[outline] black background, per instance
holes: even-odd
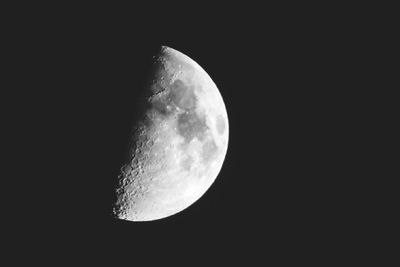
[[[218,263],[247,265],[278,260],[296,261],[299,257],[311,257],[340,250],[343,246],[343,229],[353,228],[348,219],[352,212],[344,208],[343,200],[351,185],[342,183],[346,174],[342,167],[350,163],[343,154],[341,141],[346,132],[338,123],[346,123],[342,109],[354,98],[346,90],[346,80],[352,69],[353,59],[347,54],[358,51],[350,39],[359,33],[324,7],[289,6],[277,7],[223,7],[201,11],[196,5],[171,10],[136,7],[126,10],[103,7],[44,7],[41,13],[31,12],[29,7],[19,8],[16,17],[9,18],[10,50],[5,50],[12,58],[9,67],[12,84],[9,88],[17,104],[13,106],[15,116],[10,133],[16,137],[13,155],[18,161],[11,176],[16,183],[7,202],[11,208],[9,216],[11,222],[9,247],[26,253],[29,260],[37,259],[52,262],[111,264],[175,264],[179,261],[189,264],[212,264],[218,258]],[[136,223],[111,219],[112,189],[127,147],[131,124],[135,117],[135,102],[139,96],[149,74],[152,57],[160,45],[169,46],[191,57],[207,71],[218,87],[226,104],[230,127],[229,147],[223,167],[214,184],[201,199],[185,210],[175,215],[158,221]],[[346,244],[352,243],[352,237],[346,236]]]

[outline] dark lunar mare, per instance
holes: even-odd
[[[216,125],[217,131],[221,136],[224,133],[225,129],[225,121],[222,115],[218,115],[216,119]]]
[[[201,152],[201,158],[204,163],[209,163],[215,156],[218,148],[214,140],[210,139],[206,141],[208,126],[207,127],[205,115],[199,115],[196,111],[198,100],[194,92],[195,88],[194,86],[185,84],[182,80],[178,79],[169,85],[167,90],[157,98],[154,98],[153,105],[153,109],[157,111],[159,115],[168,117],[177,115],[177,133],[186,140],[183,145],[185,147],[195,138],[202,142],[205,141],[202,145]],[[191,162],[184,161],[182,167],[187,170],[190,169]],[[219,125],[219,131],[221,135],[224,130],[224,125]],[[183,111],[179,112],[178,111],[177,107]]]
[[[188,85],[181,80],[178,79],[168,86],[168,90],[166,90],[153,99],[152,104],[153,108],[159,115],[169,117],[177,114],[177,133],[184,138],[185,144],[189,144],[195,137],[202,142],[206,135],[208,128],[205,116],[201,116],[196,112],[196,108],[198,100],[194,92],[195,88],[193,85]],[[178,112],[178,107],[182,112]]]
[[[215,156],[218,149],[218,148],[214,140],[212,139],[210,139],[205,142],[202,147],[202,151],[201,154],[203,162],[207,163],[211,161],[214,157]]]
[[[173,80],[173,76],[170,71],[166,71],[163,65],[163,58],[159,57],[156,63],[157,72],[156,76],[153,80],[151,95],[149,99],[150,108],[152,116],[159,117],[163,120],[175,116],[177,123],[177,132],[184,140],[182,147],[183,149],[188,146],[191,141],[196,138],[203,144],[200,152],[203,163],[209,163],[215,156],[218,149],[216,142],[212,138],[206,140],[208,128],[205,114],[198,114],[196,111],[198,100],[194,89],[201,89],[192,84],[186,82],[180,79]],[[166,60],[172,64],[172,69],[178,69],[178,65],[181,65],[183,69],[188,69],[193,68],[189,65],[183,63],[185,62],[177,62],[172,59]],[[218,133],[221,134],[225,131],[224,119],[221,117],[217,123]],[[184,168],[190,168],[191,162],[184,162]]]

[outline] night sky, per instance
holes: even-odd
[[[303,16],[294,8],[242,10],[238,5],[233,13],[223,9],[216,13],[204,12],[195,24],[189,16],[180,16],[181,12],[161,16],[162,20],[140,14],[140,8],[129,15],[116,12],[77,11],[73,13],[47,13],[46,19],[37,17],[14,23],[20,32],[11,42],[15,57],[13,61],[20,74],[16,76],[13,91],[17,100],[19,144],[25,148],[15,152],[19,163],[14,169],[15,180],[23,185],[18,197],[9,197],[9,205],[20,207],[13,210],[10,247],[27,251],[32,259],[45,259],[51,262],[79,263],[82,258],[85,262],[108,263],[122,264],[122,260],[132,264],[160,263],[172,266],[178,259],[190,265],[202,261],[212,267],[214,257],[219,264],[248,266],[274,258],[323,253],[322,244],[339,242],[349,211],[340,212],[345,205],[337,189],[343,190],[345,172],[338,167],[348,163],[343,160],[340,139],[347,133],[337,126],[343,116],[337,100],[352,97],[342,90],[347,86],[341,77],[344,65],[342,26],[323,19],[326,15]],[[215,182],[203,197],[185,210],[171,217],[156,221],[136,223],[112,219],[110,215],[113,198],[113,186],[126,153],[132,125],[138,110],[135,104],[150,74],[152,58],[160,45],[169,46],[189,56],[206,70],[218,87],[227,108],[230,131],[228,151],[221,171]]]

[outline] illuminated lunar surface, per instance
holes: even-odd
[[[214,182],[220,171],[227,151],[229,130],[227,112],[221,95],[211,78],[196,62],[180,52],[168,47],[163,46],[155,59],[155,69],[145,102],[146,109],[142,118],[134,127],[133,143],[130,151],[131,156],[122,168],[116,193],[117,199],[113,211],[116,218],[133,221],[151,221],[167,217],[184,210],[200,198]]]

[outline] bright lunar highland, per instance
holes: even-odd
[[[220,92],[208,74],[193,60],[187,56],[171,48],[163,46],[155,57],[153,77],[152,81],[146,89],[145,108],[142,118],[134,125],[130,157],[122,168],[116,192],[117,199],[114,205],[113,213],[116,218],[133,221],[151,221],[167,217],[184,210],[200,198],[214,182],[220,171],[227,151],[229,131],[227,112]]]

